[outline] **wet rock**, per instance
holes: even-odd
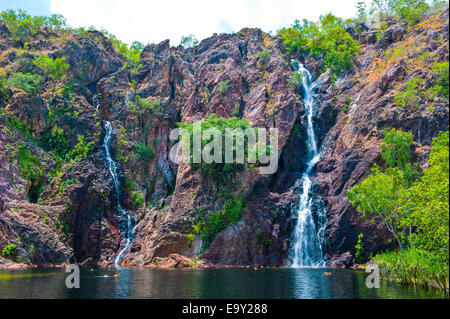
[[[341,268],[347,268],[351,267],[354,263],[354,259],[351,253],[350,252],[346,252],[346,253],[336,256],[337,257],[332,257],[328,263],[329,268],[330,267]]]

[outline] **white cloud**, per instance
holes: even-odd
[[[178,45],[182,35],[193,34],[200,40],[210,36],[215,33],[238,31],[244,27],[258,27],[265,31],[275,31],[284,26],[292,24],[295,19],[303,19],[316,20],[320,14],[332,12],[336,15],[344,18],[353,16],[356,11],[356,3],[361,0],[231,0],[212,0],[166,0],[152,1],[130,0],[78,0],[74,1],[60,0],[51,0],[51,11],[65,16],[72,27],[85,27],[94,26],[98,28],[104,28],[129,44],[136,39],[144,43],[151,42],[159,42],[166,39],[170,39],[172,45]]]

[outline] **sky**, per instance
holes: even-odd
[[[136,40],[145,44],[170,39],[171,45],[178,45],[182,36],[193,34],[197,39],[201,40],[215,33],[227,33],[236,32],[245,27],[258,27],[267,32],[275,32],[281,28],[292,24],[297,19],[317,20],[319,15],[331,12],[339,17],[348,18],[356,15],[356,4],[363,0],[218,0],[160,0],[156,1],[132,0],[0,0],[0,10],[20,8],[34,15],[48,15],[54,13],[61,14],[66,17],[69,25],[73,27],[85,27],[94,26],[98,29],[105,29],[129,44]]]

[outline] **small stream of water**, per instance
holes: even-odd
[[[122,237],[121,249],[114,262],[116,268],[119,268],[125,252],[126,252],[131,245],[133,238],[134,238],[133,229],[135,225],[135,222],[130,212],[129,212],[123,208],[120,202],[120,194],[121,190],[120,186],[120,182],[117,171],[117,165],[111,155],[111,151],[110,151],[113,128],[112,124],[108,121],[105,121],[105,129],[104,146],[105,152],[106,164],[111,175],[114,183],[114,188],[117,200],[117,208],[119,220],[119,232]]]

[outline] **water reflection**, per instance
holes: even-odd
[[[382,280],[380,289],[368,289],[365,285],[366,275],[363,271],[359,272],[337,269],[261,269],[257,270],[249,269],[209,269],[199,270],[195,269],[179,270],[144,269],[129,269],[81,268],[80,289],[68,289],[65,285],[65,279],[67,275],[63,269],[33,269],[10,271],[0,270],[0,298],[158,298],[323,298],[327,299],[344,298],[449,298],[447,293],[436,291],[428,291],[417,287],[400,285]],[[329,276],[323,275],[325,271],[333,273]],[[113,276],[118,273],[118,277]]]

